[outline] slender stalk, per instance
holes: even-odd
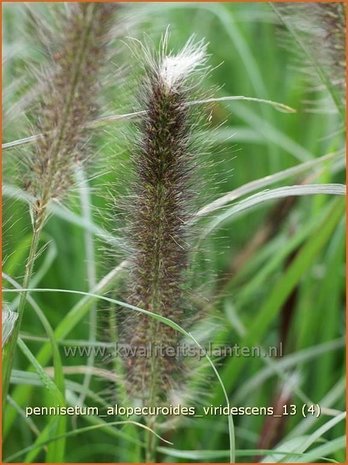
[[[4,406],[6,400],[9,388],[11,374],[17,342],[19,335],[20,327],[24,312],[28,291],[24,291],[20,294],[20,298],[17,313],[18,311],[18,317],[14,329],[3,356],[3,364],[4,362],[3,373],[2,400]],[[42,212],[42,214],[36,221],[36,226],[33,232],[29,253],[25,268],[25,272],[23,282],[23,288],[26,289],[30,287],[30,283],[38,250],[41,232],[45,221],[45,212]]]
[[[86,258],[87,263],[86,267],[89,293],[93,290],[97,283],[96,277],[94,244],[91,231],[85,230],[84,235]],[[90,192],[88,183],[85,176],[84,169],[76,170],[76,175],[79,185],[80,201],[81,203],[82,215],[88,222],[92,222],[92,217],[90,201]],[[93,305],[90,312],[89,323],[89,342],[96,343],[97,313],[97,309],[96,305]],[[79,397],[79,405],[83,405],[86,397],[86,392],[88,391],[92,375],[92,372],[86,372],[82,385],[83,389]],[[92,350],[87,362],[87,367],[92,368],[94,367],[95,360],[95,356]]]
[[[156,450],[156,436],[151,432],[153,431],[146,430],[146,440],[145,459],[146,463],[152,463],[156,462],[155,456]],[[147,426],[152,430],[154,430],[156,426],[156,421],[150,417],[150,418],[147,419]]]

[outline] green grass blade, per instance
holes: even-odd
[[[30,462],[35,459],[37,454],[45,444],[45,439],[52,434],[57,434],[62,436],[57,441],[53,440],[51,445],[49,445],[46,458],[48,463],[53,462],[64,462],[65,450],[65,441],[64,436],[66,429],[66,417],[52,418],[47,426],[38,437],[35,442],[36,449],[35,454],[31,454],[27,455],[25,462]],[[18,346],[33,366],[40,378],[43,385],[48,391],[50,395],[53,406],[54,405],[64,406],[65,402],[63,396],[55,383],[47,374],[23,341],[24,340],[18,339]]]
[[[309,184],[307,185],[297,185],[281,187],[260,192],[249,197],[228,208],[226,212],[220,214],[204,229],[204,237],[212,233],[216,228],[220,227],[226,221],[231,221],[247,211],[256,207],[260,207],[266,202],[275,200],[286,197],[294,196],[317,195],[345,195],[346,191],[345,185],[341,184]]]
[[[22,289],[19,291],[42,292],[47,292],[68,293],[92,297],[99,299],[142,313],[151,317],[170,327],[191,339],[204,354],[205,357],[208,361],[214,372],[221,387],[224,399],[226,401],[226,405],[229,406],[229,399],[223,382],[214,364],[208,354],[194,337],[194,336],[172,320],[161,315],[152,312],[126,303],[118,300],[95,294],[79,291],[56,289]],[[234,428],[232,415],[228,415],[228,429],[230,441],[230,457],[231,463],[234,463],[234,453],[235,449]],[[15,289],[4,289],[4,292],[11,292],[20,290]]]
[[[241,340],[241,346],[251,346],[262,340],[263,335],[271,322],[276,318],[278,312],[288,296],[312,264],[317,256],[325,245],[329,240],[334,229],[342,217],[344,209],[344,203],[334,201],[329,212],[318,226],[317,231],[302,247],[295,259],[274,288],[265,302],[261,307],[257,315],[250,326],[247,335]],[[227,389],[231,389],[245,362],[244,358],[236,358],[229,364],[224,369],[222,378]],[[214,401],[218,405],[221,400],[221,394],[216,394]]]

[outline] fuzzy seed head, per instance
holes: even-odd
[[[62,199],[74,183],[74,172],[77,164],[86,163],[89,153],[87,149],[88,137],[85,126],[96,114],[97,107],[96,96],[99,86],[99,74],[106,57],[106,47],[105,34],[108,30],[109,20],[113,5],[105,4],[83,3],[69,5],[68,12],[61,17],[62,29],[61,37],[56,37],[54,43],[46,46],[51,56],[48,68],[40,77],[43,81],[43,93],[35,117],[36,130],[40,135],[29,160],[29,166],[24,181],[25,187],[36,200],[34,207],[34,217],[42,214],[51,199]]]
[[[346,68],[345,47],[346,30],[345,7],[343,3],[332,3],[324,2],[322,3],[301,3],[297,4],[289,3],[275,3],[274,6],[290,31],[295,34],[302,48],[302,53],[300,65],[304,70],[314,84],[318,83],[319,70],[332,87],[336,87],[337,91],[342,103],[345,103],[345,72]],[[286,41],[286,46],[289,46],[288,41]],[[321,76],[319,82],[323,80]]]
[[[205,46],[201,43],[195,46],[191,39],[178,55],[164,53],[157,62],[150,62],[142,98],[145,114],[138,126],[139,139],[133,154],[136,175],[136,183],[132,197],[132,205],[129,210],[130,271],[127,301],[131,304],[169,318],[184,326],[188,309],[184,287],[188,266],[190,205],[193,195],[191,186],[192,174],[195,168],[192,134],[191,108],[187,104],[191,96],[190,77],[205,64]],[[163,353],[149,357],[137,356],[125,359],[128,389],[132,396],[147,404],[165,401],[180,379],[180,364],[175,357],[166,356],[165,352],[176,347],[180,338],[177,331],[147,316],[126,312],[122,325],[124,341],[134,350],[140,350],[150,346],[159,346]]]

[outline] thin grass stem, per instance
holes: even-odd
[[[28,292],[29,291],[25,291],[20,294],[20,298],[17,313],[18,311],[18,318],[15,325],[13,333],[6,350],[3,355],[3,361],[4,365],[3,370],[3,383],[2,400],[4,405],[8,393],[11,373],[13,365],[15,352],[21,324],[25,308]],[[35,262],[37,255],[42,228],[46,217],[42,214],[40,218],[36,223],[36,227],[33,232],[29,253],[25,269],[25,273],[23,281],[23,288],[25,289],[29,287],[30,282],[33,272]]]

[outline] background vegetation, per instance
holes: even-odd
[[[305,403],[321,405],[321,416],[304,418],[300,415],[270,419],[260,416],[234,416],[236,462],[260,461],[285,462],[344,462],[344,237],[343,199],[330,195],[296,195],[317,193],[320,189],[312,184],[322,184],[322,192],[343,193],[335,184],[344,183],[344,118],[330,101],[329,90],[312,77],[294,39],[289,36],[284,47],[285,28],[269,4],[210,3],[202,4],[123,4],[114,23],[123,33],[109,44],[115,55],[110,61],[102,96],[104,115],[130,113],[136,104],[136,82],[143,66],[129,50],[130,37],[142,38],[145,31],[157,47],[161,35],[170,24],[172,50],[179,50],[193,33],[209,42],[209,65],[213,68],[202,85],[212,97],[243,96],[267,99],[288,105],[297,112],[281,112],[272,106],[250,101],[223,101],[201,106],[211,118],[210,126],[203,129],[208,151],[202,154],[202,181],[197,186],[197,210],[228,192],[242,195],[199,220],[197,239],[199,253],[193,265],[193,299],[203,311],[209,310],[209,324],[201,328],[213,343],[267,346],[283,342],[283,358],[228,358],[215,361],[232,406],[263,406],[295,404],[299,411]],[[112,377],[115,371],[99,359],[64,358],[63,346],[105,341],[105,326],[112,304],[89,296],[49,291],[33,294],[25,312],[4,418],[5,461],[138,462],[143,460],[143,430],[135,425],[113,424],[122,418],[77,417],[64,421],[47,417],[25,418],[25,406],[62,404],[59,383],[65,381],[67,405],[106,405],[113,401],[113,384],[97,371],[103,369]],[[116,298],[124,271],[112,271],[126,258],[120,240],[123,224],[120,206],[129,186],[129,119],[109,121],[92,131],[96,161],[87,174],[82,173],[74,193],[64,205],[52,205],[52,214],[42,236],[42,252],[37,262],[31,287],[84,291]],[[24,193],[18,189],[14,175],[26,149],[20,139],[28,137],[28,112],[40,91],[31,71],[44,64],[45,58],[38,47],[30,16],[23,4],[4,4],[4,207],[4,287],[13,288],[21,284],[31,236],[30,219]],[[228,462],[231,448],[226,416],[190,419],[164,435],[173,445],[158,442],[158,462]],[[200,404],[225,404],[221,386],[210,367],[205,365],[200,374],[199,388],[192,388],[191,397]],[[50,25],[52,4],[31,4],[30,9],[37,11]],[[3,294],[12,311],[19,304],[16,292]],[[62,440],[46,443],[52,436],[66,437],[65,453]],[[94,287],[108,275],[106,288]],[[311,184],[302,191],[287,186]],[[82,370],[88,365],[92,366],[92,378]]]

